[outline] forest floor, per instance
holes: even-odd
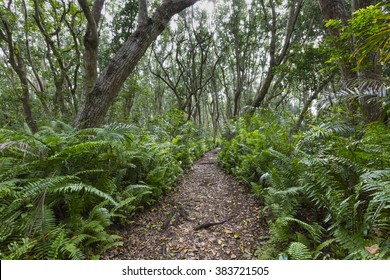
[[[234,176],[226,174],[217,164],[217,149],[205,153],[179,181],[177,185],[170,194],[164,197],[158,204],[134,217],[134,224],[126,228],[118,230],[117,234],[123,237],[123,245],[109,250],[103,255],[101,259],[196,259],[251,259],[256,258],[256,250],[262,239],[266,239],[268,234],[265,219],[261,217],[259,201],[251,194],[247,187],[240,184]]]

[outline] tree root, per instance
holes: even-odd
[[[195,231],[202,229],[206,229],[212,226],[213,226],[217,225],[222,224],[230,220],[231,218],[231,217],[229,218],[219,222],[210,222],[204,223],[198,226],[193,229]]]

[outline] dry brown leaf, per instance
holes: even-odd
[[[378,244],[375,244],[369,247],[365,247],[365,248],[371,255],[375,255],[379,250],[380,249]]]

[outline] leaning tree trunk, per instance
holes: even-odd
[[[278,31],[276,6],[273,0],[270,0],[269,2],[271,6],[272,20],[268,27],[271,33],[269,53],[269,68],[267,72],[265,80],[261,84],[257,91],[252,104],[253,109],[259,108],[268,93],[275,76],[275,68],[283,63],[287,55],[291,45],[291,41],[293,34],[295,30],[295,26],[302,7],[303,1],[299,0],[295,0],[290,7],[289,16],[287,23],[286,30],[286,34],[284,40],[285,41],[281,44],[278,55],[277,42],[278,41],[277,32]],[[262,2],[264,13],[266,13],[265,10],[264,2]]]
[[[200,0],[165,0],[156,10],[152,17],[142,21],[143,22],[121,47],[114,56],[107,67],[98,79],[95,86],[92,91],[87,94],[84,103],[78,113],[73,125],[79,129],[91,127],[97,127],[102,124],[109,108],[127,77],[131,74],[137,64],[153,41],[158,37],[168,24],[171,17]]]

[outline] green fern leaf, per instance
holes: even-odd
[[[312,259],[312,256],[310,251],[307,246],[299,242],[292,242],[289,247],[287,251],[290,257],[295,260],[308,260]]]
[[[96,188],[92,186],[82,183],[70,183],[72,184],[67,184],[64,186],[60,186],[50,190],[50,192],[57,193],[67,193],[84,191],[95,195],[109,201],[115,206],[117,205],[117,202],[109,195],[107,193],[103,192]]]
[[[36,244],[36,240],[35,240],[28,238],[23,238],[18,241],[11,242],[8,246],[9,254],[6,255],[4,259],[11,260],[19,260],[24,258],[31,250]]]

